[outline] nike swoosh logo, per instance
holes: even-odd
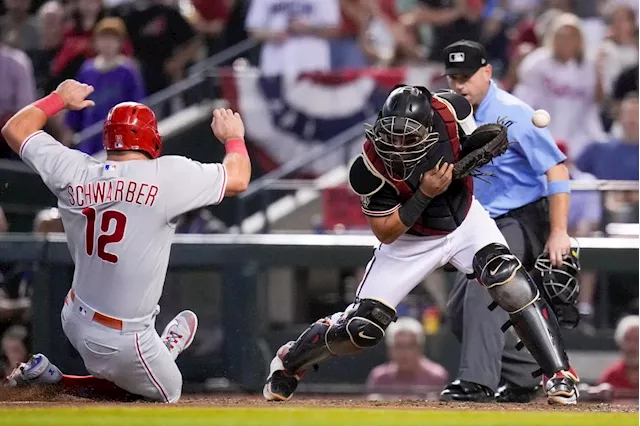
[[[501,263],[493,270],[490,270],[489,272],[491,276],[495,275],[503,264],[504,264],[504,261],[499,262]]]
[[[365,333],[361,331],[361,332],[358,333],[358,336],[365,339],[373,340],[377,339],[374,337],[368,336],[364,334]]]

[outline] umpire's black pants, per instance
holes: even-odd
[[[469,280],[464,273],[457,272],[454,286],[449,298],[447,313],[453,332],[461,342],[461,356],[458,379],[480,384],[496,390],[500,384],[506,382],[523,387],[532,387],[539,383],[539,379],[534,379],[531,374],[539,368],[526,348],[519,351],[514,348],[519,340],[512,326],[505,334],[500,327],[509,319],[507,313],[500,308],[490,311],[487,307],[493,302],[487,290],[475,280]],[[522,262],[526,270],[532,270],[536,259],[542,252],[549,233],[548,207],[546,197],[535,202],[514,210],[495,219],[511,250]]]

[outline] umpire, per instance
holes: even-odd
[[[569,172],[564,163],[566,157],[561,153],[548,130],[536,128],[531,121],[533,110],[522,101],[497,87],[492,80],[492,70],[485,48],[479,43],[462,40],[445,47],[445,72],[450,88],[465,97],[474,107],[475,120],[479,124],[498,122],[508,127],[509,150],[479,170],[486,175],[474,179],[475,195],[496,222],[514,254],[520,259],[527,270],[532,270],[536,259],[543,251],[548,252],[553,264],[561,265],[563,255],[570,253],[571,243],[567,231],[567,224],[570,196]],[[441,392],[441,400],[472,401],[483,402],[497,399],[504,402],[528,402],[533,396],[539,381],[531,376],[539,368],[525,348],[519,352],[516,348],[518,341],[512,327],[504,333],[501,328],[509,319],[507,313],[499,309],[489,310],[492,300],[485,288],[458,272],[446,310],[454,333],[461,342],[461,357],[458,378]]]

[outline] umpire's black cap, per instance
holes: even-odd
[[[444,75],[472,75],[480,68],[488,65],[488,56],[486,50],[483,45],[477,42],[466,40],[461,40],[451,44],[444,49],[445,67]]]

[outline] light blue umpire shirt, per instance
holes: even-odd
[[[506,126],[508,130],[509,149],[503,154],[495,158],[488,164],[480,168],[480,172],[493,174],[490,176],[481,176],[485,181],[474,177],[474,195],[489,213],[494,218],[531,203],[547,195],[547,181],[545,173],[551,168],[566,159],[565,155],[561,152],[548,130],[535,127],[531,120],[533,109],[520,99],[499,88],[491,80],[489,91],[473,115],[478,125],[497,122]]]

